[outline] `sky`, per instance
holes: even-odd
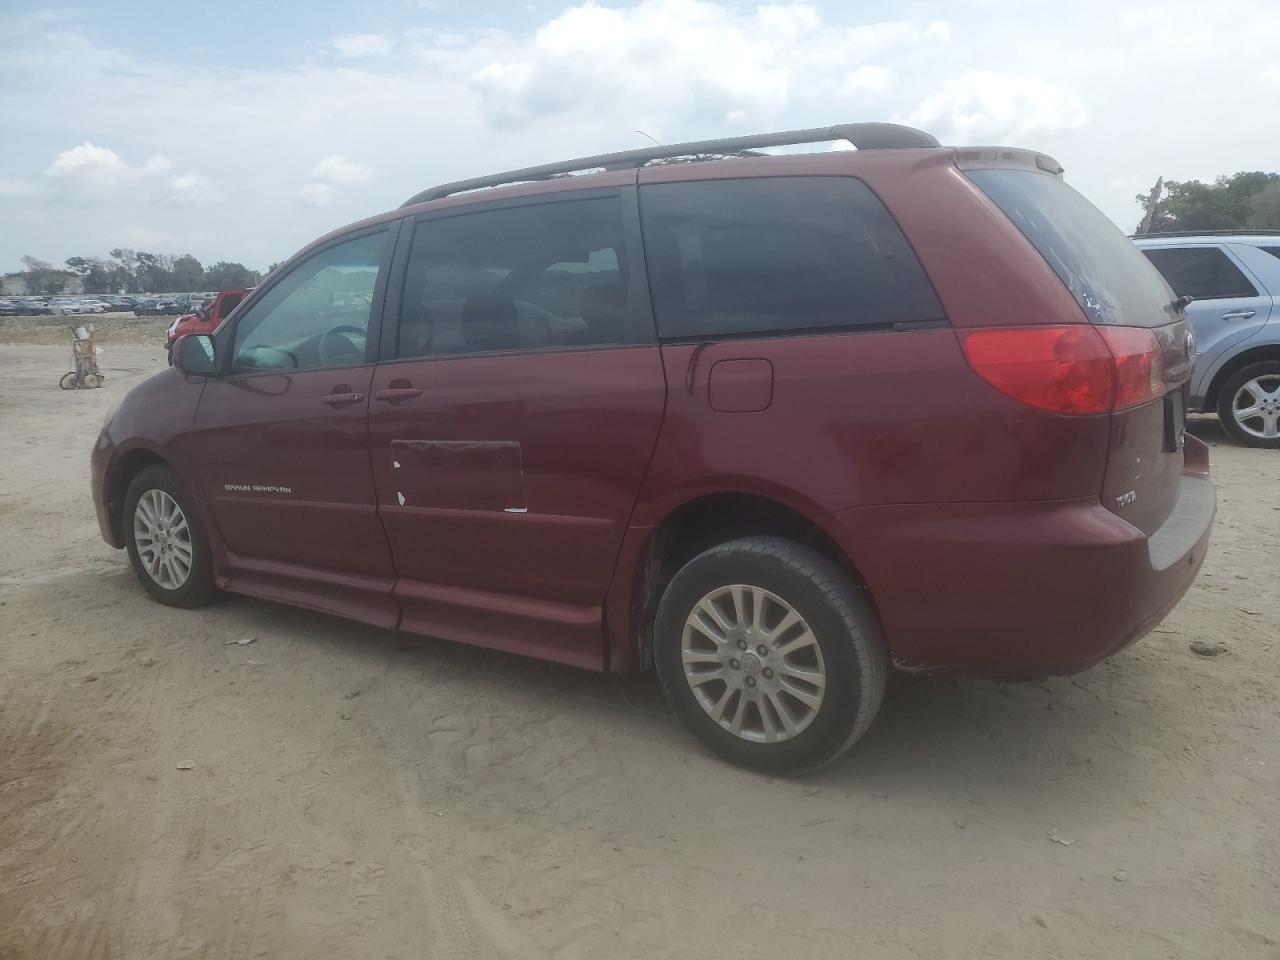
[[[582,155],[663,143],[865,120],[889,120],[923,127],[945,143],[1023,146],[1049,153],[1065,166],[1067,179],[1128,232],[1140,218],[1134,197],[1157,179],[1205,179],[1242,170],[1279,170],[1280,2],[1273,0],[1190,2],[955,0],[948,2],[809,2],[761,5],[730,0],[599,0],[525,3],[494,0],[369,0],[352,4],[122,0],[78,8],[0,0],[0,272],[19,270],[24,253],[56,263],[124,247],[267,267],[334,227],[389,209],[434,183]]]

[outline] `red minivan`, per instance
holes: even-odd
[[[808,771],[836,758],[865,731],[879,707],[890,668],[1017,677],[1081,671],[1148,632],[1186,592],[1204,559],[1216,503],[1204,444],[1184,434],[1185,395],[1195,349],[1181,302],[1121,232],[1064,181],[1056,161],[1026,149],[941,147],[928,133],[888,124],[852,124],[595,156],[446,185],[316,241],[271,275],[212,335],[179,338],[174,366],[135,388],[102,430],[92,457],[93,491],[104,538],[127,551],[144,588],[160,602],[194,608],[226,589],[387,627],[614,673],[654,667],[674,710],[708,746],[736,763],[774,772]],[[842,139],[858,150],[768,156],[762,148]]]

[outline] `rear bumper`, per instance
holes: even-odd
[[[879,610],[893,662],[904,670],[945,670],[991,676],[1019,676],[1073,673],[1087,668],[1145,635],[1176,605],[1192,583],[1205,557],[1216,505],[1204,445],[1188,435],[1180,495],[1171,516],[1149,537],[1104,507],[1097,499],[1028,503],[935,504],[854,508],[827,517],[823,527],[851,556],[865,578]]]

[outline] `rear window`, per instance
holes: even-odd
[[[1183,248],[1149,248],[1142,251],[1160,272],[1178,295],[1189,295],[1198,300],[1249,297],[1257,296],[1257,291],[1240,270],[1219,247],[1187,247]]]
[[[872,326],[945,319],[940,303],[917,258],[890,213],[863,182],[847,177],[786,177],[656,184],[642,187],[640,193],[646,259],[659,334],[668,339]]]
[[[1157,327],[1172,320],[1167,308],[1174,296],[1167,283],[1132,243],[1111,221],[1079,193],[1054,176],[1026,170],[992,169],[965,171],[970,179],[1007,215],[1047,261],[1080,304],[1089,320],[1096,324]]]

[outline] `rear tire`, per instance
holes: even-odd
[[[866,596],[835,563],[809,547],[777,537],[751,537],[726,542],[695,557],[676,573],[664,592],[655,621],[654,660],[665,695],[684,724],[711,749],[734,764],[773,774],[799,774],[820,768],[843,754],[868,729],[882,702],[889,669],[879,622]]]
[[[216,596],[209,541],[193,499],[178,476],[166,466],[154,465],[141,470],[129,484],[123,508],[122,528],[130,561],[143,588],[155,599],[167,605],[189,609],[204,606]]]
[[[1264,361],[1244,367],[1231,376],[1221,387],[1218,397],[1218,414],[1224,429],[1240,444],[1250,447],[1280,449],[1280,361]],[[1278,434],[1271,437],[1265,435],[1269,432]]]

